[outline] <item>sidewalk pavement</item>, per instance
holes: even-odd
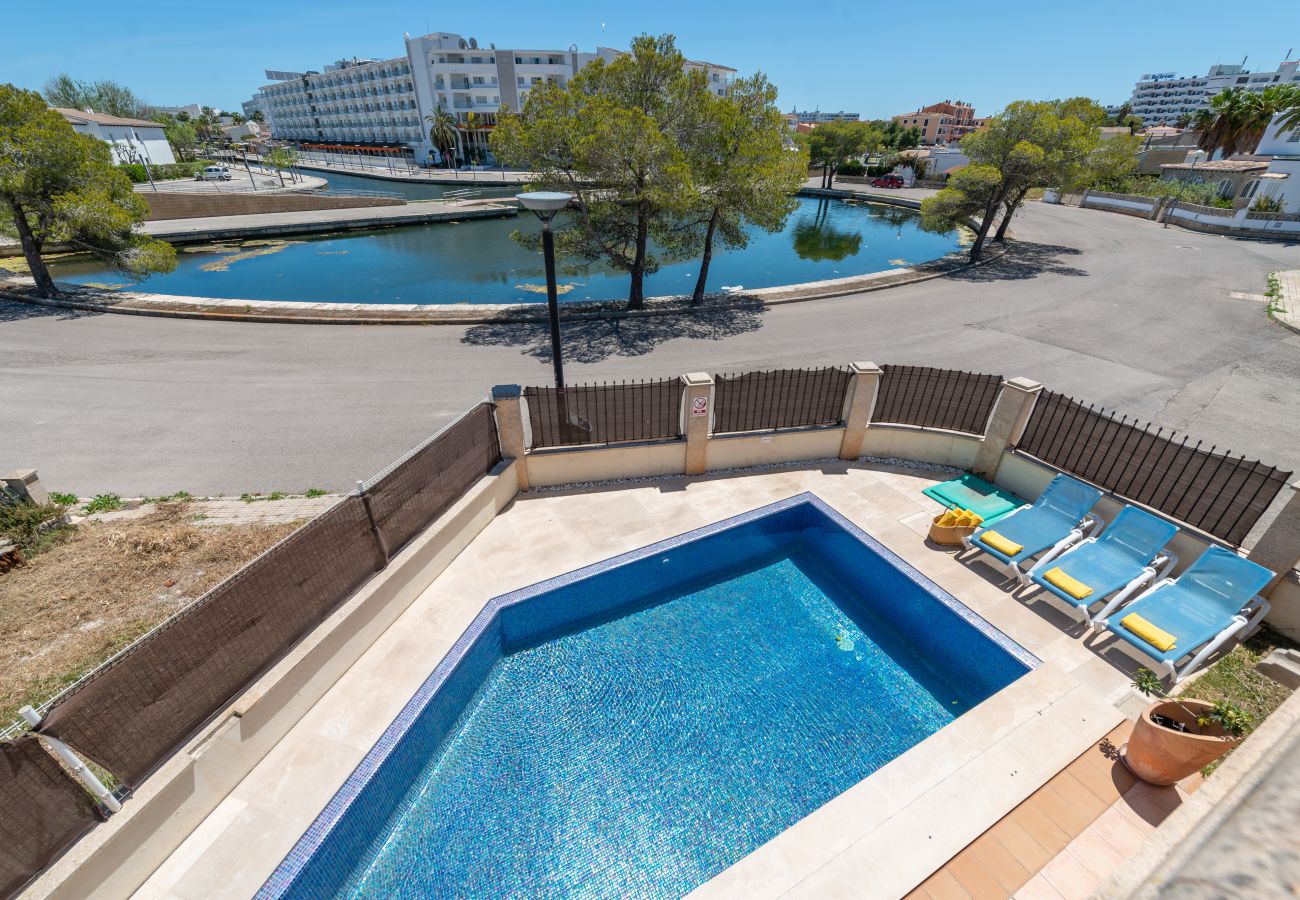
[[[161,180],[156,182],[156,193],[244,194],[251,193],[272,194],[309,192],[328,188],[327,179],[298,173],[296,181],[286,171],[282,187],[279,174],[272,170],[253,166],[252,180],[240,162],[224,162],[232,176],[230,181],[202,181],[191,178]],[[154,186],[147,182],[133,185],[135,191],[139,193],[150,193],[155,191]]]
[[[1300,269],[1292,269],[1274,273],[1280,292],[1280,296],[1270,298],[1270,313],[1275,320],[1293,332],[1300,333]]]

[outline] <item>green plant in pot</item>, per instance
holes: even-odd
[[[1160,698],[1146,708],[1136,722],[1124,753],[1124,763],[1138,777],[1151,784],[1172,785],[1218,759],[1240,741],[1250,726],[1250,716],[1240,708],[1225,701],[1214,703],[1198,700],[1173,698],[1166,691],[1162,681],[1153,671],[1143,668],[1137,672],[1133,684],[1143,695]]]

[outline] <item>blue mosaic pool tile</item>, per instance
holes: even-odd
[[[491,600],[448,653],[265,885],[258,897],[431,896],[647,897],[686,892],[1037,664],[1035,658],[814,496],[806,493]]]

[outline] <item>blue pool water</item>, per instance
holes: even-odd
[[[495,600],[483,612],[265,887],[267,897],[666,897],[687,893],[1029,670],[1035,659],[811,495],[804,495]]]

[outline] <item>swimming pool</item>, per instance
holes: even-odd
[[[260,897],[397,896],[653,897],[683,895],[1035,667],[1036,659],[814,496],[806,493],[492,600],[444,658],[259,893]]]

